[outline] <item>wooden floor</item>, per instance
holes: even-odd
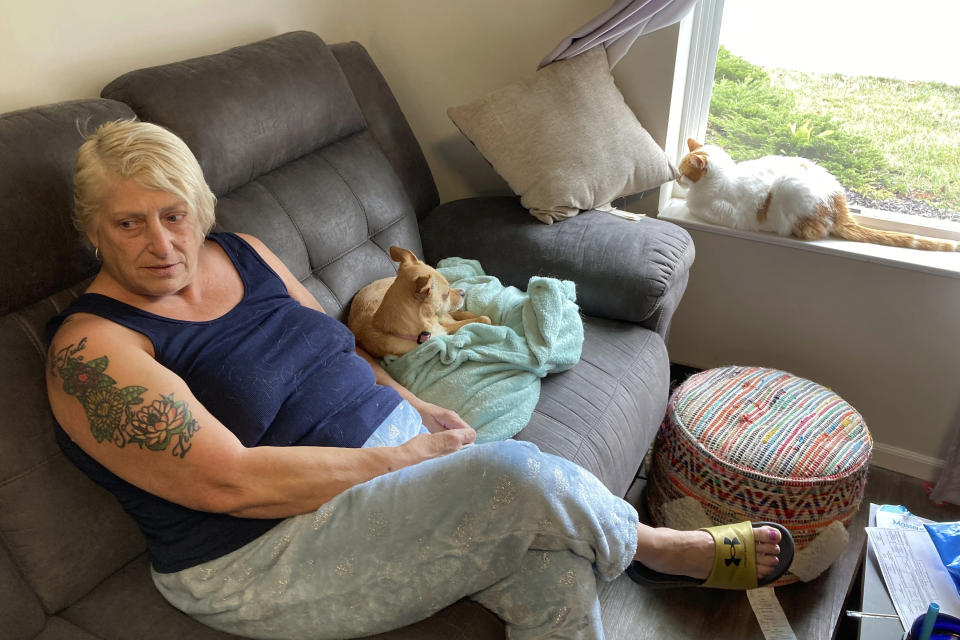
[[[879,504],[897,504],[905,506],[913,513],[919,516],[938,521],[953,521],[960,520],[960,506],[949,504],[938,506],[931,502],[927,497],[920,480],[891,471],[879,468],[871,468],[865,493],[865,502],[873,502]]]
[[[870,473],[861,510],[850,529],[851,537],[847,552],[825,573],[809,584],[800,583],[777,589],[777,594],[796,636],[804,640],[845,640],[857,637],[857,622],[842,615],[846,609],[857,609],[859,602],[859,581],[854,577],[860,566],[869,502],[904,505],[915,514],[938,521],[960,521],[960,506],[950,505],[939,507],[928,501],[922,481],[884,469],[872,468]],[[708,637],[712,640],[764,640],[744,593],[691,588],[659,591],[641,589],[624,575],[613,582],[602,585],[599,596],[602,603],[617,601],[617,606],[603,606],[604,625],[608,638],[617,640],[653,638],[664,640]],[[641,492],[644,482],[642,478],[634,485],[628,498],[637,505],[642,514]]]

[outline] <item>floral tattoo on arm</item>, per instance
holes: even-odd
[[[86,337],[78,343],[69,345],[56,353],[54,365],[56,371],[62,379],[64,392],[77,398],[83,407],[93,435],[98,443],[109,441],[121,448],[131,443],[153,451],[171,450],[172,455],[183,458],[191,447],[190,440],[200,427],[192,416],[185,402],[175,400],[172,393],[146,404],[142,396],[146,388],[134,385],[118,388],[116,381],[105,373],[109,362],[106,355],[87,362],[80,353],[86,346]]]

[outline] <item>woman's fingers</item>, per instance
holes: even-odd
[[[448,409],[426,402],[421,402],[416,408],[420,414],[424,425],[432,432],[449,429],[471,428],[455,411]]]
[[[476,431],[468,426],[465,427],[449,428],[445,431],[433,435],[441,436],[445,437],[455,452],[463,446],[474,442],[476,438]]]
[[[444,410],[437,421],[447,429],[472,429],[455,411],[449,410]]]
[[[469,428],[449,429],[432,433],[420,434],[400,447],[405,447],[413,451],[417,462],[442,456],[457,451],[465,445],[473,442],[476,437],[476,432]]]

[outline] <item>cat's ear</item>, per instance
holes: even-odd
[[[689,159],[690,163],[697,169],[702,171],[706,169],[707,165],[707,157],[703,154],[690,154]]]
[[[692,138],[688,138],[687,143],[688,148],[690,152],[692,152],[699,148],[703,146],[703,145]]]

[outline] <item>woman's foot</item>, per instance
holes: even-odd
[[[638,547],[634,559],[652,570],[667,574],[688,576],[699,579],[707,579],[714,564],[715,552],[715,543],[713,537],[705,531],[680,531],[664,527],[654,528],[641,523],[638,528]],[[757,578],[761,579],[775,571],[779,560],[781,532],[773,527],[762,526],[754,529],[754,535],[756,550]]]

